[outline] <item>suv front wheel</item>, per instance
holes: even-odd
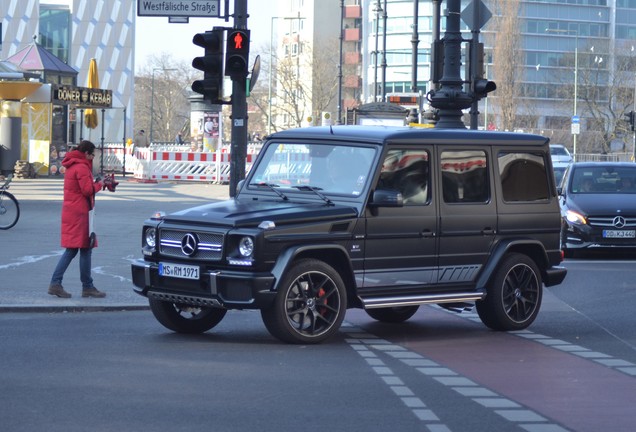
[[[281,280],[273,305],[266,309],[261,310],[261,316],[266,327],[271,334],[284,342],[304,344],[313,344],[321,342],[333,335],[339,328],[346,312],[346,291],[341,277],[333,268],[324,262],[314,259],[302,259],[293,264]]]
[[[534,261],[526,255],[518,253],[512,253],[503,259],[493,277],[487,291],[486,297],[482,300],[476,302],[476,308],[481,321],[489,328],[500,331],[508,331],[525,329],[535,320],[540,308],[542,297],[542,281],[540,272]]]

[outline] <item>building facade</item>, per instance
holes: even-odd
[[[479,40],[484,43],[484,77],[497,82],[499,89],[479,102],[479,127],[495,129],[510,128],[549,135],[556,142],[563,142],[572,149],[575,141],[610,141],[615,138],[628,142],[623,114],[633,105],[636,58],[636,0],[524,0],[501,2],[493,0],[482,0],[492,16],[483,23]],[[278,9],[290,12],[284,17],[276,17],[276,59],[326,43],[331,38],[339,39],[339,47],[330,51],[339,63],[338,90],[332,112],[367,103],[385,101],[390,94],[426,94],[431,88],[431,47],[436,26],[434,3],[415,0],[350,0],[318,2],[307,0],[280,0]],[[512,31],[517,39],[509,52],[497,52],[506,15],[514,15]],[[314,117],[319,116],[314,85],[313,93],[305,90],[299,93],[306,101],[302,113]],[[513,127],[506,124],[501,113],[503,102],[514,99],[515,118]],[[281,104],[282,81],[290,81],[275,70],[274,105]],[[315,67],[299,68],[301,81],[314,79],[320,73]],[[294,125],[279,112],[274,122],[282,127]],[[466,41],[472,38],[470,26],[462,21],[462,36]],[[464,43],[462,75],[466,78],[468,43]],[[469,20],[468,1],[463,1],[461,7],[463,20]],[[438,28],[440,37],[444,36],[445,23],[442,15]],[[503,65],[513,64],[515,70],[506,74]],[[440,2],[443,15],[446,3]]]
[[[87,1],[83,0],[0,0],[0,8],[3,12],[0,52],[0,58],[6,59],[33,42],[35,36],[38,43],[78,72],[76,85],[87,87],[89,64],[92,57],[97,60],[100,88],[113,90],[113,107],[104,111],[104,139],[108,142],[121,142],[129,133],[132,124],[134,88],[134,28],[136,8],[136,0]],[[98,130],[83,130],[81,136],[98,142],[102,137],[100,112]],[[74,121],[80,122],[79,115]]]
[[[515,128],[550,135],[556,142],[565,141],[572,148],[576,138],[571,132],[577,131],[580,139],[610,141],[613,136],[628,141],[628,137],[619,137],[624,129],[624,112],[632,109],[635,89],[636,51],[636,0],[575,0],[498,2],[493,0],[482,0],[493,16],[481,27],[480,39],[484,44],[485,76],[497,82],[500,89],[481,101],[479,107],[481,113],[479,123],[482,127],[502,128],[501,116],[497,115],[498,98],[514,98],[517,112]],[[433,3],[414,0],[360,0],[362,9],[361,34],[362,89],[359,102],[364,103],[385,100],[387,93],[425,93],[431,89],[431,44],[433,39],[434,19]],[[512,75],[506,75],[503,65],[512,62],[513,53],[497,53],[496,47],[503,45],[497,38],[505,24],[502,15],[515,16],[511,32],[516,33],[515,52],[520,53]],[[471,39],[470,27],[462,20],[462,35],[465,40]],[[514,88],[509,95],[503,91],[505,80],[509,78]],[[469,2],[462,1],[462,17],[465,21]],[[413,68],[413,39],[417,42],[416,64]],[[467,42],[463,51],[462,65],[467,66]],[[444,21],[443,16],[440,23],[440,37],[444,37]],[[413,19],[417,9],[418,21]],[[416,37],[413,33],[414,28],[418,30]]]
[[[285,11],[284,15],[272,17],[272,72],[271,120],[274,130],[318,123],[325,112],[328,117],[334,115],[338,107],[339,31],[341,25],[339,0],[278,0],[278,11]]]

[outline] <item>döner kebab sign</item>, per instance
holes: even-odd
[[[80,87],[53,85],[53,101],[60,104],[73,105],[79,108],[112,108],[112,92],[111,90]]]

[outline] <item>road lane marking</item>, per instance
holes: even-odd
[[[386,355],[406,365],[414,368],[419,372],[478,404],[485,409],[490,410],[505,420],[515,424],[528,432],[568,432],[564,427],[550,421],[533,410],[525,408],[520,404],[478,384],[466,377],[415,352],[366,332],[348,323],[343,323],[342,330],[347,336],[346,341],[367,363],[389,388],[413,413],[421,421],[430,432],[450,432],[451,430],[430,407],[407,386],[379,356]]]
[[[34,263],[46,259],[53,257],[61,256],[64,252],[64,249],[59,251],[50,253],[51,254],[32,256],[34,255],[19,257],[20,258],[15,258],[14,262],[8,264],[0,265],[0,270],[12,268]]]
[[[623,359],[616,358],[610,355],[592,350],[588,348],[542,334],[537,333],[527,330],[513,331],[507,333],[545,345],[547,347],[555,349],[592,361],[630,376],[636,377],[636,364]],[[481,323],[481,319],[479,318],[477,313],[465,311],[459,314],[437,306],[436,309],[458,317],[472,321]]]

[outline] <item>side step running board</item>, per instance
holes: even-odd
[[[424,295],[402,296],[373,297],[369,298],[360,298],[364,309],[408,306],[426,304],[466,302],[470,302],[484,299],[486,293],[472,292],[449,293]]]

